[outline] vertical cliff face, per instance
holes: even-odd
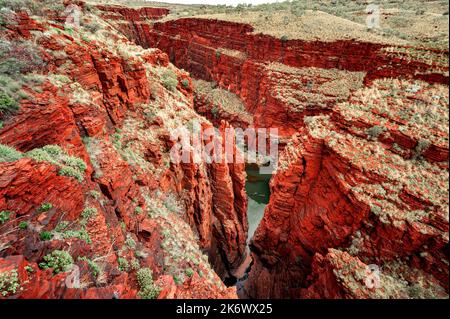
[[[244,166],[224,163],[205,165],[171,163],[169,153],[174,143],[170,137],[170,130],[196,120],[206,128],[213,125],[194,112],[191,80],[187,74],[169,63],[167,55],[156,49],[145,50],[128,41],[99,19],[98,32],[91,33],[83,27],[73,33],[44,19],[39,24],[23,13],[11,14],[10,19],[16,21],[1,31],[2,40],[22,44],[35,43],[35,54],[43,60],[42,75],[26,75],[34,79],[21,82],[23,93],[19,110],[10,114],[2,113],[0,182],[0,210],[2,214],[0,229],[0,268],[3,273],[17,272],[20,291],[8,291],[6,295],[24,298],[105,298],[120,297],[201,298],[236,297],[235,290],[224,286],[217,274],[225,278],[245,255],[245,244],[247,231]],[[68,269],[76,265],[81,269],[81,289],[68,286],[64,283],[71,272],[55,272],[54,262],[60,262],[63,255]],[[143,287],[138,272],[149,269],[153,274],[153,287]],[[163,13],[143,9],[140,15],[149,18]],[[91,23],[97,17],[85,13],[83,25]],[[173,84],[167,84],[167,77],[175,78]],[[204,252],[211,256],[212,269]]]
[[[444,297],[448,291],[448,271],[446,262],[448,251],[448,193],[448,136],[445,132],[447,87],[443,86],[429,87],[427,83],[392,80],[379,80],[372,87],[355,92],[350,103],[337,104],[329,116],[307,117],[305,128],[297,134],[283,152],[279,170],[271,182],[271,198],[264,217],[253,239],[255,263],[246,286],[249,297],[296,297],[355,298],[388,296],[427,297]],[[365,267],[370,264],[377,265],[381,271],[381,290],[370,290],[364,285],[367,275]],[[413,117],[430,111],[431,103],[438,103],[431,116],[439,119],[432,123],[416,122]],[[428,101],[405,115],[402,104],[412,100]],[[388,92],[394,92],[395,100],[388,99],[376,106],[370,102]],[[426,99],[429,94],[439,96],[439,102]],[[409,90],[414,85],[420,86],[420,91],[413,93]],[[400,113],[404,118],[398,122]],[[344,117],[348,123],[340,122]]]

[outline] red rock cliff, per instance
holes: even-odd
[[[215,272],[226,278],[245,256],[245,243],[247,235],[246,204],[244,189],[245,172],[242,165],[215,164],[207,166],[176,164],[170,162],[169,153],[172,144],[168,130],[195,120],[210,126],[210,122],[193,112],[192,87],[181,85],[182,80],[191,78],[168,63],[168,57],[159,50],[142,50],[119,35],[111,27],[101,30],[102,35],[70,34],[58,25],[46,22],[36,23],[25,14],[10,17],[21,21],[8,27],[1,34],[12,41],[33,41],[44,62],[44,79],[34,84],[24,84],[23,90],[28,95],[20,103],[20,109],[12,115],[2,114],[3,120],[0,135],[3,157],[0,166],[0,209],[2,216],[0,227],[0,269],[3,274],[17,272],[20,289],[7,291],[4,296],[26,298],[111,298],[115,295],[121,298],[148,297],[138,278],[140,269],[150,269],[160,298],[203,298],[236,297],[235,290],[225,287]],[[65,259],[81,269],[82,288],[68,288],[63,282],[70,272],[55,273],[41,264],[49,261],[54,251],[64,251],[70,256]],[[169,88],[162,85],[161,73],[173,75],[178,84]],[[140,14],[148,18],[164,13],[143,10]],[[208,253],[216,272],[211,267],[203,251]],[[87,23],[96,16],[86,14]]]
[[[280,162],[280,167],[271,182],[271,198],[263,219],[254,236],[252,244],[255,261],[246,284],[246,291],[249,297],[340,298],[411,297],[444,297],[448,295],[448,270],[446,262],[448,251],[448,136],[445,130],[446,86],[430,87],[422,81],[419,92],[408,92],[413,82],[393,80],[377,80],[372,87],[356,92],[351,103],[336,104],[331,115],[306,118],[306,125],[284,150]],[[423,123],[419,126],[410,118],[401,120],[397,117],[404,112],[399,101],[420,100],[432,91],[438,93],[442,99],[433,114],[441,119],[432,128]],[[376,265],[381,270],[380,289],[369,289],[365,283],[367,265]],[[384,93],[398,88],[395,101],[387,99],[386,114],[381,103],[376,106],[369,101],[378,97],[373,91]],[[427,111],[430,105],[424,105],[407,115],[412,117]],[[443,148],[440,159],[429,155],[438,148]],[[343,118],[351,121],[353,125],[342,123]],[[374,126],[380,129],[374,134]]]

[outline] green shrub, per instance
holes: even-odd
[[[221,52],[217,50],[215,53],[217,59],[219,59],[221,56]]]
[[[283,42],[287,42],[288,41],[288,37],[286,35],[282,35],[284,36],[281,36],[280,40]]]
[[[3,114],[11,114],[18,110],[19,109],[19,105],[16,100],[11,97],[6,93],[2,91],[0,91],[0,113]]]
[[[45,203],[41,204],[41,205],[39,209],[40,212],[46,212],[50,210],[52,207],[53,209],[53,205],[50,203]]]
[[[18,160],[22,158],[23,156],[23,154],[12,147],[6,145],[0,144],[0,162],[10,162]]]
[[[18,224],[19,229],[24,230],[28,228],[28,223],[24,221],[23,221],[19,223],[19,226]]]
[[[65,166],[66,167],[62,167],[58,172],[59,175],[64,176],[73,177],[76,179],[80,182],[84,181],[83,180],[83,176],[80,172],[75,169],[71,167]]]
[[[16,269],[13,269],[13,270],[0,273],[0,292],[1,296],[5,297],[10,294],[15,294],[20,286],[18,273]]]
[[[42,231],[44,232],[41,232],[39,236],[42,241],[47,241],[51,239],[52,239],[53,235],[52,233],[47,231]]]
[[[92,241],[89,235],[85,229],[83,228],[79,230],[69,230],[65,231],[61,234],[64,239],[75,238],[77,238],[84,241],[88,244],[92,244]]]
[[[219,108],[217,106],[213,106],[211,109],[211,113],[215,119],[216,117],[217,119],[217,116],[219,112]]]
[[[417,159],[430,147],[431,143],[429,140],[424,139],[420,139],[417,143],[415,150],[414,149],[413,159]]]
[[[62,221],[58,223],[54,230],[56,232],[61,232],[65,230],[69,225],[69,222],[67,221]]]
[[[136,277],[137,275],[137,279],[140,289],[139,293],[138,291],[138,296],[143,299],[155,299],[159,296],[161,289],[161,288],[155,285],[153,281],[151,269],[147,268],[142,268],[137,271]]]
[[[181,82],[181,83],[184,88],[188,88],[189,86],[189,80],[185,79],[184,78]]]
[[[175,284],[179,285],[183,283],[182,282],[181,280],[177,275],[173,275],[173,279],[175,283]]]
[[[140,264],[138,259],[137,258],[133,258],[131,262],[131,268],[134,270],[138,270],[140,268]]]
[[[69,34],[71,36],[73,36],[74,32],[74,29],[71,27],[66,27],[65,30],[65,32]]]
[[[101,194],[97,191],[95,190],[91,190],[89,193],[92,198],[96,199],[100,198]]]
[[[384,130],[384,128],[380,126],[376,125],[366,130],[367,137],[373,140],[377,138]]]
[[[97,213],[97,209],[93,207],[86,207],[82,212],[81,214],[82,218],[86,220],[87,221],[94,217]]]
[[[0,214],[0,224],[3,224],[9,220],[11,213],[10,211],[1,211]]]
[[[128,262],[125,258],[119,257],[117,261],[118,263],[118,267],[120,271],[123,271],[127,272],[129,269],[129,264]]]
[[[174,92],[175,91],[178,84],[178,82],[176,74],[173,70],[169,69],[166,69],[162,74],[162,78],[161,76],[163,86],[170,91]]]
[[[85,162],[79,158],[69,155],[57,145],[47,145],[43,147],[38,149],[34,149],[26,153],[26,156],[31,158],[37,161],[41,161],[48,162],[52,164],[60,167],[58,174],[62,176],[67,176],[76,178],[80,182],[82,182],[84,177],[84,173],[87,168],[87,166]]]
[[[132,249],[135,249],[136,247],[136,243],[134,239],[129,235],[127,235],[125,242],[126,246]]]
[[[91,271],[94,278],[97,278],[100,273],[100,268],[97,263],[96,263],[90,259],[84,256],[82,257],[78,257],[77,261],[83,261],[87,262],[89,266]]]
[[[194,273],[194,270],[191,268],[187,268],[185,271],[185,272],[188,277],[192,277]]]
[[[142,207],[138,206],[135,208],[135,213],[139,215],[139,213],[140,215],[143,211]]]
[[[183,212],[183,208],[179,202],[176,197],[177,196],[172,193],[170,193],[166,195],[166,197],[163,203],[164,205],[169,211],[174,212],[178,214],[182,214]]]
[[[72,256],[68,252],[60,250],[55,250],[47,255],[43,257],[43,262],[39,263],[40,268],[45,269],[53,268],[53,274],[57,274],[61,272],[65,272],[71,269],[74,262]]]

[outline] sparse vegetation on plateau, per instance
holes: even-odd
[[[6,92],[1,92],[0,90],[0,113],[3,114],[10,114],[18,110],[19,106],[16,100],[9,96]]]
[[[0,0],[0,7],[7,8],[14,11],[18,11],[23,9],[27,9],[33,14],[43,14],[47,10],[54,10],[58,12],[64,12],[64,6],[62,0],[38,0],[40,1],[32,0]]]
[[[32,79],[38,76],[35,72],[40,72],[45,66],[40,54],[40,50],[36,44],[28,40],[10,40],[0,38],[0,118],[13,115],[19,110],[19,104],[21,100],[29,98],[27,93],[22,89],[27,86],[37,90],[38,86],[32,83]],[[4,15],[3,10],[0,16]]]

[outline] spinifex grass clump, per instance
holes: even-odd
[[[136,276],[137,274],[137,278],[140,288],[140,290],[138,294],[142,299],[154,299],[158,297],[161,290],[161,288],[155,285],[153,281],[152,275],[152,271],[148,268],[143,268],[139,270],[138,270]]]
[[[42,148],[33,150],[27,153],[26,152],[26,157],[29,157],[37,161],[45,161],[60,167],[58,174],[65,176],[70,176],[76,178],[79,182],[83,181],[84,173],[87,167],[85,162],[82,159],[69,155],[57,145],[47,145]]]
[[[58,174],[64,176],[70,176],[75,178],[80,182],[82,182],[84,177],[84,173],[87,168],[86,163],[80,158],[68,155],[59,145],[47,145],[41,148],[34,149],[26,153],[22,153],[9,146],[0,144],[0,162],[10,162],[18,160],[22,158],[31,158],[39,162],[47,162],[57,166],[60,168]]]

